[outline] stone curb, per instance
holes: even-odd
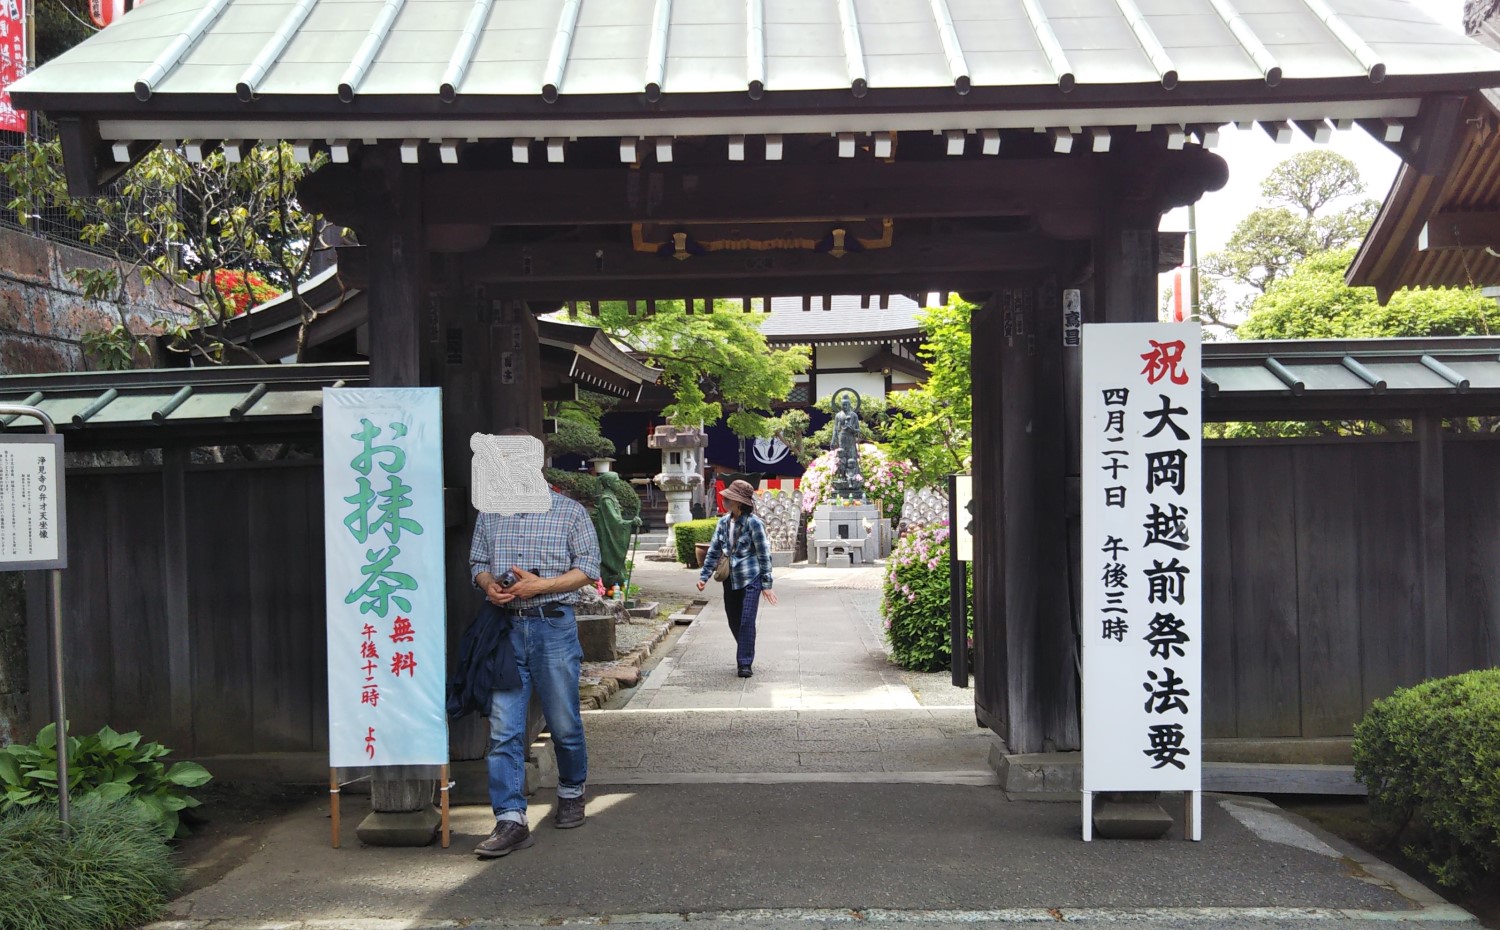
[[[580,705],[583,710],[600,710],[608,700],[621,689],[620,682],[613,678],[584,676],[580,682]],[[608,665],[618,667],[641,668],[670,633],[673,625],[670,621],[661,621],[661,626],[651,639],[638,645]]]
[[[171,920],[147,925],[146,930],[499,930],[503,928],[598,927],[609,925],[756,924],[941,924],[946,925],[1068,923],[1139,923],[1153,921],[1231,926],[1248,921],[1285,923],[1289,925],[1369,921],[1385,923],[1449,923],[1479,926],[1469,913],[1448,904],[1407,911],[1368,911],[1336,908],[1250,907],[1127,908],[1022,908],[983,910],[932,910],[780,908],[674,913],[524,917],[505,919],[352,918],[296,920]]]

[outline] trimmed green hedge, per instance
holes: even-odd
[[[86,798],[71,807],[71,830],[63,831],[55,805],[45,804],[15,809],[0,817],[0,925],[8,930],[126,930],[156,919],[179,881],[167,841],[147,812],[137,806]]]
[[[711,540],[718,521],[716,517],[675,523],[673,527],[674,541],[678,560],[683,564],[690,567],[694,565],[695,543],[707,543]]]
[[[1371,816],[1378,828],[1410,858],[1423,864],[1441,884],[1466,889],[1500,880],[1500,669],[1488,669],[1425,682],[1375,702],[1355,729],[1354,756],[1356,777],[1369,788]]]

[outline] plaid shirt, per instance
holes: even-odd
[[[478,574],[487,571],[497,578],[513,566],[532,572],[544,578],[555,578],[576,567],[592,580],[600,577],[600,551],[594,528],[585,508],[553,490],[551,508],[545,513],[507,515],[484,513],[478,515],[470,551],[470,576],[476,587]],[[540,594],[524,602],[527,607],[555,604],[573,604],[575,592]]]
[[[762,521],[752,513],[737,520],[733,551],[730,555],[730,586],[738,591],[756,582],[762,590],[770,590],[772,586],[772,562],[770,542]],[[705,582],[710,579],[718,563],[728,549],[731,516],[726,514],[718,522],[700,573],[700,579]]]

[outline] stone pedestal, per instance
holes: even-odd
[[[617,658],[616,649],[616,624],[614,615],[577,615],[578,634],[585,661],[613,661]]]
[[[875,530],[880,520],[878,509],[868,501],[822,504],[813,512],[811,561],[825,565],[867,564],[879,557],[880,535]]]
[[[435,838],[440,822],[440,815],[431,803],[438,786],[436,780],[428,778],[377,778],[370,782],[372,812],[355,830],[362,843],[374,846],[426,846]]]

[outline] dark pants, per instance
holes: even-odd
[[[724,584],[724,602],[729,628],[737,643],[737,663],[741,668],[753,665],[755,647],[756,623],[761,590],[759,585],[753,582],[742,589],[734,590],[726,580]]]

